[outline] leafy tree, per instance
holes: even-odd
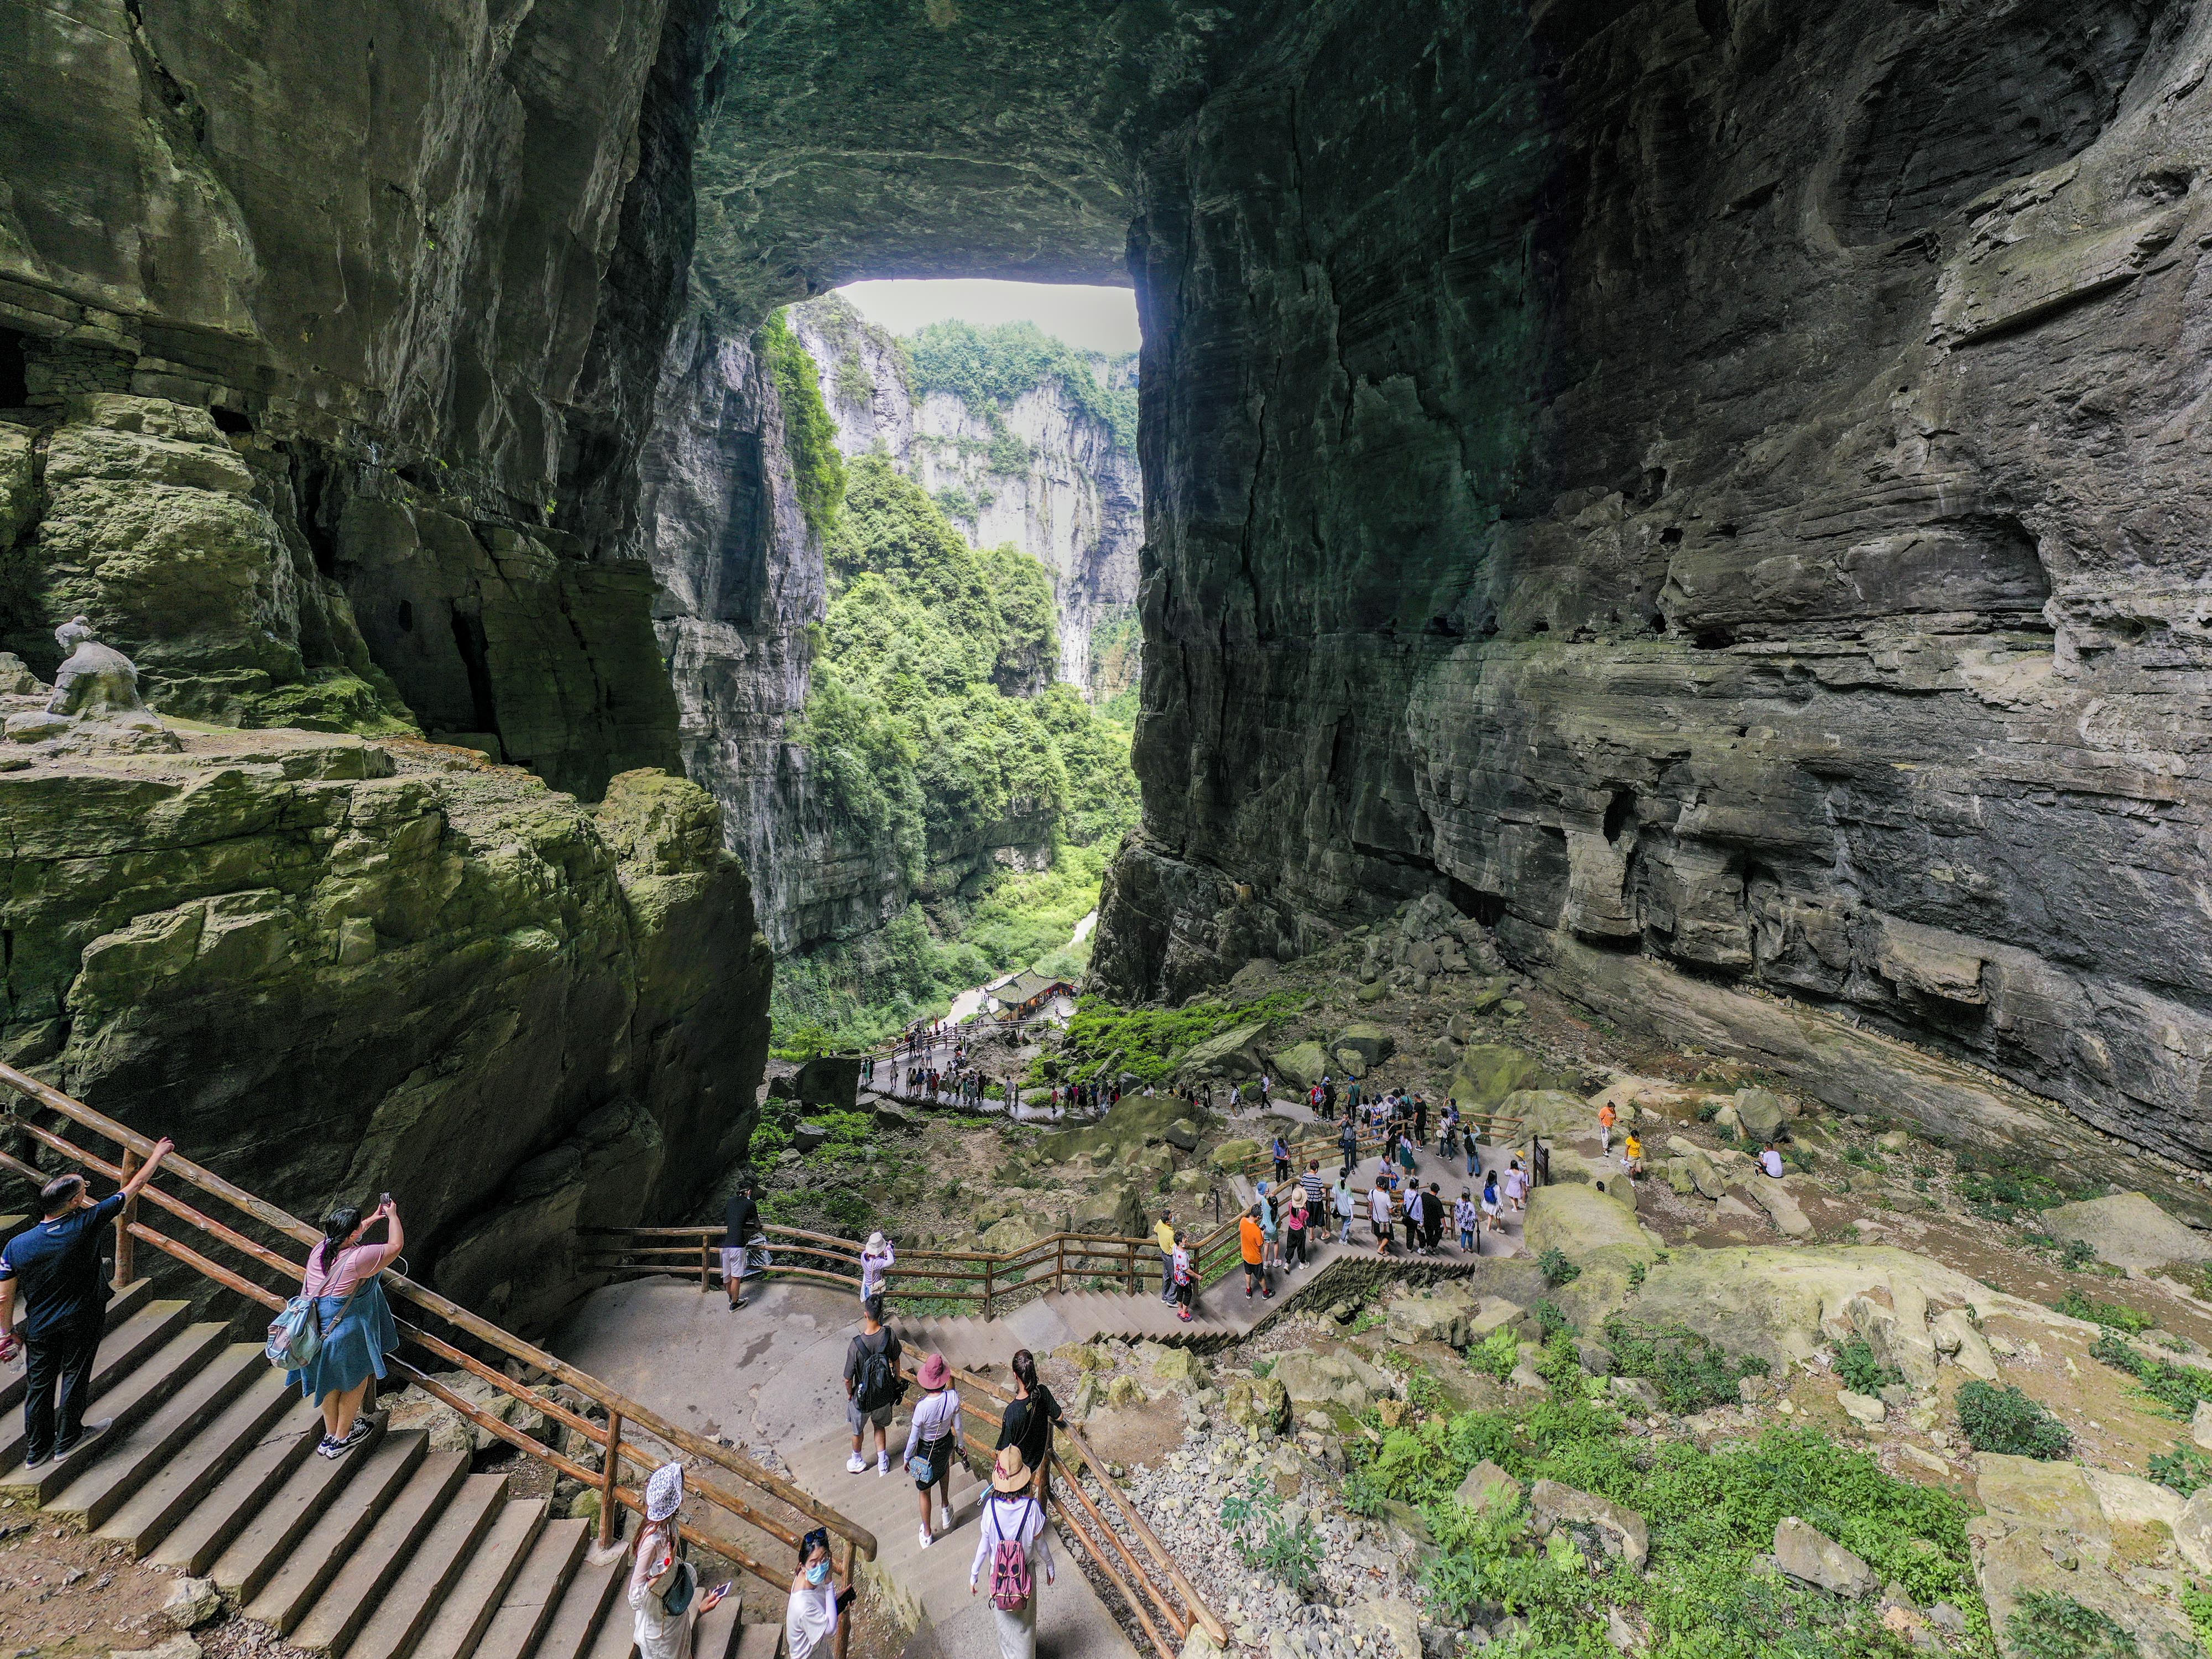
[[[846,489],[845,470],[836,442],[836,428],[823,404],[815,362],[790,330],[781,311],[772,313],[757,337],[756,348],[764,357],[778,390],[801,512],[818,538],[828,538],[835,529],[839,505]]]

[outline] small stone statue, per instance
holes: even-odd
[[[65,738],[64,748],[176,748],[180,745],[140,697],[136,665],[119,651],[99,642],[88,617],[79,615],[56,629],[54,636],[66,655],[55,678],[53,692],[44,712],[10,715],[5,722],[6,737],[21,744]]]

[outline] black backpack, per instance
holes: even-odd
[[[896,1404],[904,1392],[904,1380],[900,1377],[891,1355],[890,1343],[887,1340],[879,1349],[864,1349],[856,1376],[854,1401],[862,1412],[873,1412]]]

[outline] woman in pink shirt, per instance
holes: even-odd
[[[356,1206],[341,1206],[325,1219],[325,1237],[312,1252],[305,1273],[301,1294],[316,1298],[316,1316],[323,1340],[313,1364],[286,1376],[321,1407],[327,1431],[317,1450],[324,1458],[339,1457],[369,1437],[373,1426],[358,1414],[371,1380],[386,1376],[385,1356],[398,1347],[396,1325],[378,1277],[404,1249],[404,1230],[389,1196],[365,1220]],[[389,1223],[385,1242],[364,1244],[363,1234],[380,1219]]]

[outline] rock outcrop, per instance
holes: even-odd
[[[304,1217],[389,1189],[406,1207],[414,1270],[474,1309],[527,1327],[543,1322],[577,1291],[576,1226],[628,1224],[680,1211],[744,1147],[766,1048],[767,947],[755,933],[743,868],[722,849],[717,810],[697,787],[657,772],[621,774],[594,811],[527,774],[407,742],[272,732],[185,735],[182,752],[82,756],[33,750],[0,787],[6,846],[7,1017],[0,1053],[125,1121],[173,1135],[192,1157]]]

